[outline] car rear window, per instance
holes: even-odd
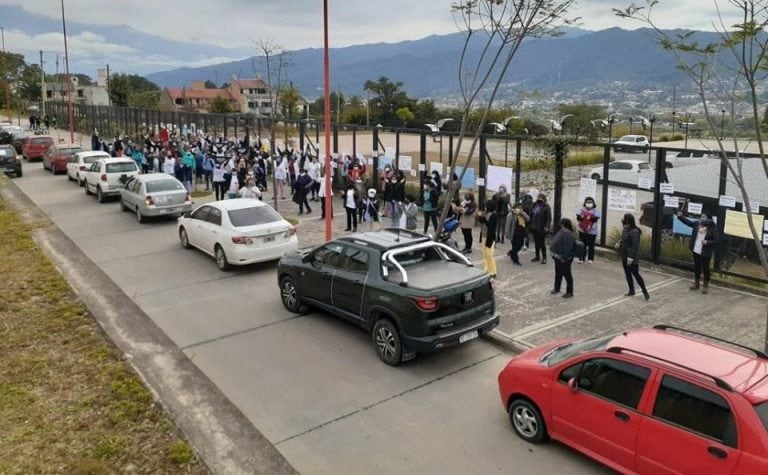
[[[229,219],[234,227],[242,227],[273,223],[281,221],[282,218],[275,210],[268,206],[260,206],[228,211]]]
[[[106,173],[118,173],[133,172],[138,170],[134,162],[120,162],[118,163],[110,163],[106,165]]]
[[[768,401],[759,404],[754,406],[757,413],[764,427],[768,432]]]
[[[73,155],[82,151],[82,149],[78,147],[79,148],[65,148],[59,149],[59,153],[62,155]]]
[[[650,168],[649,164],[645,163],[640,163],[638,166],[639,170],[649,170]]]
[[[396,255],[395,258],[402,267],[406,268],[414,266],[427,261],[443,261],[444,259],[440,252],[439,253],[435,247],[429,247],[425,248],[419,249],[413,251]]]
[[[8,147],[0,147],[0,156],[11,156],[11,155],[15,156],[16,154],[15,149]]]
[[[168,179],[168,180],[147,181],[146,185],[146,189],[148,193],[169,191],[182,190],[184,189],[183,185],[179,182],[175,180]]]
[[[49,138],[34,138],[30,140],[32,144],[40,145],[51,144],[53,143],[53,140]]]
[[[88,156],[83,158],[83,163],[88,164],[92,163],[98,159],[105,158],[109,158],[109,155],[104,154],[106,155],[100,155]]]

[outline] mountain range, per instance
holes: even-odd
[[[660,47],[648,29],[627,30],[612,28],[595,32],[570,28],[563,37],[528,40],[512,63],[502,86],[503,95],[510,96],[516,91],[560,92],[588,88],[615,87],[619,83],[626,92],[655,88],[670,89],[672,83],[685,81],[673,55]],[[435,35],[412,41],[351,46],[330,50],[332,90],[340,90],[346,95],[364,95],[364,81],[385,76],[394,81],[403,83],[403,89],[411,96],[438,100],[454,97],[459,93],[457,68],[459,56],[465,40],[463,34]],[[187,85],[194,80],[212,80],[226,83],[233,75],[241,78],[252,77],[263,69],[261,58],[253,58],[197,68],[182,68],[150,74],[146,77],[162,87],[176,87]],[[321,95],[323,50],[314,48],[293,51],[289,53],[288,77],[304,96],[310,99]],[[470,64],[480,55],[481,43],[476,41],[470,44],[469,52]],[[717,33],[696,32],[695,37],[702,42],[716,41]],[[671,34],[681,34],[685,30],[674,30]]]

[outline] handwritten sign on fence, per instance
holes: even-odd
[[[610,188],[608,195],[608,209],[620,211],[635,212],[637,208],[637,196],[635,190],[616,188]]]

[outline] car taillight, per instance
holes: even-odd
[[[145,201],[144,199],[146,205],[153,205],[155,204],[153,199],[151,195],[150,197],[149,195],[145,197]]]
[[[492,293],[493,292],[495,291],[495,279],[490,279],[489,282],[489,287]]]
[[[80,166],[79,169],[81,171],[85,171],[87,167],[83,166]]]
[[[251,238],[246,236],[235,236],[231,238],[231,239],[234,244],[252,244],[253,242]]]
[[[296,234],[296,228],[292,226],[286,230],[286,231],[284,235],[285,238],[289,238],[294,235]]]
[[[185,197],[185,203],[190,202],[191,202],[191,196],[188,192]]]
[[[102,174],[100,178],[102,182],[103,181],[105,182],[108,181],[107,176],[106,174]]]
[[[414,301],[418,307],[422,310],[427,311],[433,311],[437,310],[438,306],[438,299],[435,297],[427,297],[425,298],[415,298]]]

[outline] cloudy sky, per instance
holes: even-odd
[[[65,0],[71,69],[94,76],[95,68],[109,63],[113,70],[141,74],[186,66],[194,67],[241,59],[254,54],[252,39],[270,38],[288,49],[322,47],[322,0]],[[393,42],[455,32],[456,28],[450,13],[451,0],[329,0],[331,47],[337,47],[366,43]],[[55,72],[56,55],[63,61],[60,2],[53,0],[0,0],[0,25],[5,28],[6,50],[26,54],[28,61],[38,61],[38,50],[43,50],[47,72]],[[712,19],[716,16],[715,0],[660,0],[654,19],[662,27],[712,30]],[[614,16],[612,8],[625,8],[632,0],[581,0],[572,13],[582,18],[580,27],[595,30],[618,26],[625,29],[636,29],[640,24]],[[726,16],[730,6],[728,0],[718,0]]]

